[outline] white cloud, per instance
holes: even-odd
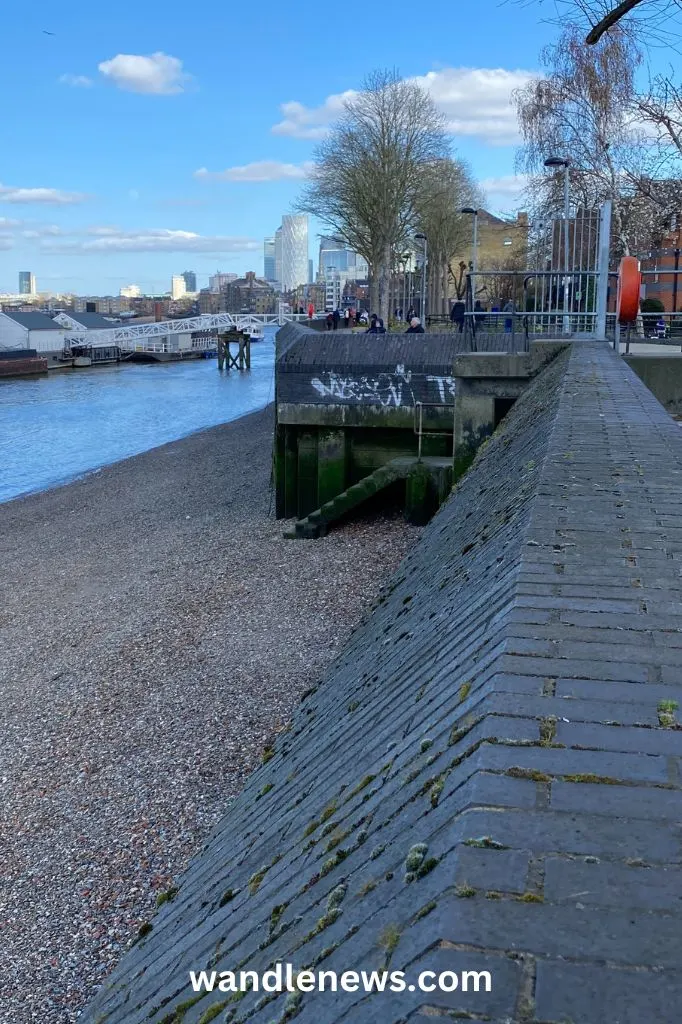
[[[69,73],[60,75],[59,82],[72,87],[81,88],[88,88],[92,86],[93,82],[89,77],[82,75],[77,75]]]
[[[439,110],[445,114],[448,124],[448,131],[455,135],[471,137],[492,145],[509,145],[518,141],[519,134],[516,110],[512,102],[513,91],[526,85],[534,76],[531,71],[481,68],[448,68],[416,78],[415,81],[429,91]]]
[[[98,65],[99,72],[121,89],[144,94],[171,95],[183,92],[191,77],[182,71],[182,60],[160,52],[146,56],[142,55],[120,54]]]
[[[0,217],[0,231],[5,231],[5,229],[14,228],[20,227],[24,222],[23,220],[12,219],[3,217]]]
[[[438,108],[447,118],[449,132],[455,135],[466,136],[494,145],[509,145],[519,140],[516,112],[511,99],[513,90],[525,86],[534,76],[533,72],[522,70],[475,68],[445,68],[412,79],[430,92]],[[342,114],[345,101],[358,94],[350,90],[343,93],[329,96],[321,106],[311,108],[294,101],[282,104],[281,109],[284,119],[272,127],[272,133],[303,139],[321,139],[327,133],[330,123]]]
[[[309,160],[300,165],[267,160],[241,166],[237,166],[218,172],[212,172],[203,167],[193,173],[196,178],[207,181],[265,182],[296,179],[302,179],[307,177],[313,165]]]
[[[0,234],[0,250],[4,251],[13,248],[14,242],[12,236],[8,235]]]
[[[93,237],[56,244],[44,243],[44,249],[53,252],[72,252],[83,251],[92,253],[155,252],[210,253],[214,254],[237,253],[260,250],[263,242],[243,237],[223,236],[205,236],[192,232],[167,229],[142,229],[138,231],[130,231],[109,227],[90,227],[86,233]]]
[[[13,203],[35,203],[61,205],[67,205],[85,201],[89,197],[83,193],[68,192],[52,188],[20,188],[0,185],[0,202]]]
[[[481,181],[480,185],[486,194],[489,206],[498,207],[507,207],[517,205],[523,201],[523,193],[528,184],[528,175],[507,175],[498,177],[490,177]]]
[[[344,103],[357,95],[356,90],[348,90],[342,93],[329,96],[322,105],[316,108],[308,108],[299,102],[293,101],[282,104],[280,110],[284,116],[284,120],[273,126],[271,131],[275,134],[285,135],[303,139],[320,139],[326,134],[329,124],[343,113]]]

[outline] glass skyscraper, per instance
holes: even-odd
[[[308,279],[308,215],[302,215],[284,215],[282,219],[281,233],[282,245],[282,268],[281,285],[285,292],[307,283]]]
[[[273,282],[277,281],[276,270],[276,261],[275,240],[274,236],[264,239],[264,279],[269,282]]]

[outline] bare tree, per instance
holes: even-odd
[[[393,252],[404,243],[414,220],[417,203],[421,194],[424,168],[447,156],[445,121],[426,92],[416,83],[402,80],[395,71],[376,71],[369,76],[362,91],[344,103],[344,112],[316,151],[314,168],[299,205],[301,210],[315,216],[367,260],[370,268],[372,305],[386,321],[389,314],[390,277]]]
[[[447,158],[435,161],[423,168],[420,191],[416,205],[415,227],[428,239],[429,266],[428,271],[429,299],[428,308],[433,313],[447,313],[448,305],[450,263],[455,255],[463,250],[470,236],[470,221],[461,215],[462,207],[482,204],[483,196],[464,161]]]
[[[576,24],[567,24],[556,44],[545,48],[540,55],[546,74],[516,93],[516,100],[523,140],[518,160],[519,168],[536,176],[531,181],[538,187],[550,190],[545,199],[553,198],[550,191],[559,187],[559,179],[541,175],[545,158],[552,156],[568,158],[572,163],[571,186],[578,194],[575,198],[583,205],[593,205],[606,199],[613,202],[613,230],[623,253],[630,251],[623,214],[623,199],[634,193],[638,179],[643,177],[642,162],[646,151],[638,134],[636,118],[635,74],[642,56],[626,29],[616,26],[593,47],[585,47],[581,29]]]

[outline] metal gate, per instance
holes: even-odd
[[[537,225],[529,241],[526,271],[470,271],[467,283],[465,326],[474,350],[489,349],[492,341],[502,342],[506,350],[525,350],[530,340],[546,338],[606,339],[607,302],[609,279],[609,248],[611,221],[611,202],[607,201],[599,209],[577,208],[571,216],[552,219],[545,227]]]

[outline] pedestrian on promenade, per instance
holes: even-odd
[[[375,313],[371,317],[369,329],[364,333],[381,334],[385,333],[384,320]]]
[[[350,322],[350,326],[352,329],[355,325],[356,317],[356,311],[353,307],[349,310]]]
[[[344,319],[344,325],[345,329],[348,329],[350,325],[350,312],[349,308],[346,308],[343,315]]]
[[[326,315],[326,320],[327,330],[330,331],[334,328],[334,319],[331,311]]]
[[[308,306],[308,318],[312,321],[315,312],[313,303],[311,301]]]
[[[504,333],[512,333],[513,319],[513,315],[515,308],[514,301],[510,300],[505,305],[503,311],[506,314],[512,314],[512,315],[505,317],[504,324]]]
[[[451,309],[450,317],[453,324],[459,330],[460,334],[463,330],[465,318],[465,304],[461,301],[455,301]]]
[[[406,318],[409,322],[415,316],[415,312],[414,308],[411,304],[407,312]]]
[[[424,327],[423,327],[419,318],[415,316],[410,319],[410,325],[405,334],[420,334],[425,333]]]
[[[340,319],[340,313],[338,309],[339,308],[335,308],[332,315],[333,323],[333,329],[337,331]]]

